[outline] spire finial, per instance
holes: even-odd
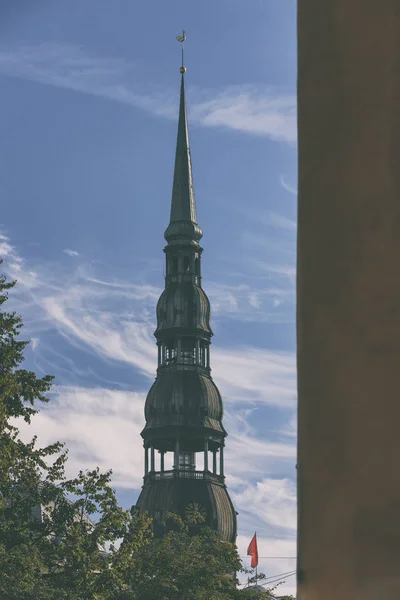
[[[180,71],[182,75],[186,72],[186,68],[184,65],[184,43],[186,40],[186,35],[185,30],[182,30],[182,35],[179,35],[175,38],[181,43],[182,59],[182,63],[180,69]]]

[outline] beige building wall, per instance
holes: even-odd
[[[298,365],[299,409],[298,476],[299,490],[299,600],[400,600],[400,0],[298,0],[299,203],[298,258]]]

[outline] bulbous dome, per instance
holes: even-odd
[[[223,417],[223,406],[221,396],[217,387],[209,375],[193,370],[178,370],[168,368],[159,373],[156,380],[148,393],[145,405],[145,414],[146,424],[144,432],[150,429],[161,427],[179,426],[190,427],[205,427],[226,434],[221,422]]]
[[[157,526],[157,517],[162,518],[169,512],[181,515],[184,520],[190,505],[196,505],[205,517],[205,525],[218,531],[220,539],[235,544],[237,528],[236,512],[230,499],[225,486],[219,482],[205,479],[196,479],[186,478],[184,479],[170,479],[155,481],[150,485],[144,486],[139,497],[136,505],[142,512],[147,511],[151,516],[156,517]],[[157,527],[154,532],[157,534]]]
[[[164,234],[165,239],[169,242],[176,240],[192,240],[196,242],[200,241],[202,237],[203,233],[201,229],[198,224],[190,221],[180,220],[182,221],[172,221],[168,226]]]
[[[210,303],[203,289],[191,282],[181,282],[168,285],[161,295],[157,305],[157,328],[155,333],[156,337],[163,330],[168,330],[174,328],[179,328],[201,330],[210,336],[212,333],[209,322],[210,318]]]

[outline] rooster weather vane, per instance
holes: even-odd
[[[178,35],[176,38],[177,41],[181,43],[182,53],[182,64],[180,70],[181,73],[184,74],[186,70],[186,68],[184,65],[184,43],[186,40],[186,35],[185,30],[182,30],[182,35]]]

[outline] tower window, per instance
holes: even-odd
[[[196,255],[194,261],[194,272],[196,276],[199,276],[200,274],[200,264],[198,255]]]
[[[190,272],[190,258],[187,256],[184,257],[183,266],[184,272],[185,274],[189,274]]]
[[[195,346],[195,341],[192,339],[183,339],[181,349],[181,359],[183,364],[195,364],[195,357],[196,353]]]
[[[179,468],[182,470],[195,470],[195,454],[192,452],[182,452],[179,456]]]
[[[176,348],[173,343],[170,343],[165,346],[165,364],[169,364],[175,362],[176,362],[176,357],[177,355]]]
[[[204,341],[200,341],[199,348],[199,364],[204,367],[205,365],[205,345]]]
[[[176,275],[178,271],[178,257],[174,256],[170,258],[170,275]]]

